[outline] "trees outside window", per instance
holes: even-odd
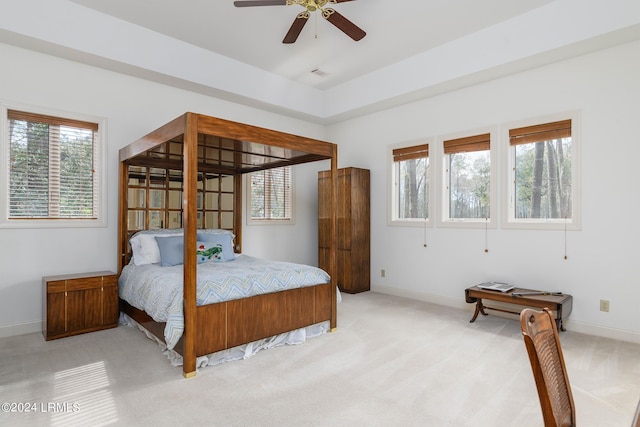
[[[392,173],[393,177],[392,220],[401,221],[429,220],[429,144],[399,148],[392,151],[393,156]]]
[[[9,125],[8,146],[9,167],[8,174],[8,200],[10,220],[27,219],[96,219],[98,214],[97,149],[97,138],[98,124],[9,110],[7,116]]]
[[[448,156],[448,181],[449,219],[485,219],[490,217],[490,176],[491,168],[489,150],[483,150],[466,153],[453,153]]]
[[[518,145],[514,147],[515,181],[514,180],[515,206],[514,214],[515,218],[544,218],[559,219],[571,216],[572,211],[571,170],[571,138],[560,138],[551,140],[527,144]]]

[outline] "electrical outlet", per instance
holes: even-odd
[[[386,273],[385,269],[382,269],[381,272],[381,277],[384,278],[386,277]]]
[[[609,300],[602,300],[601,298],[600,303],[600,311],[605,312],[609,312]]]

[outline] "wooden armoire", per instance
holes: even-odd
[[[337,180],[338,191],[337,218],[337,283],[341,291],[348,293],[357,293],[370,290],[370,171],[366,169],[354,168],[353,167],[338,169]],[[330,214],[330,171],[319,171],[318,176],[319,216],[319,267],[329,272]]]

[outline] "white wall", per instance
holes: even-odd
[[[561,291],[574,295],[574,307],[567,326],[572,330],[640,342],[640,281],[638,277],[640,192],[638,184],[638,164],[640,159],[640,42],[635,42],[460,90],[334,125],[328,129],[328,138],[340,146],[340,166],[362,167],[371,169],[372,290],[464,307],[464,288],[488,280],[510,281],[522,287]],[[489,231],[489,253],[484,253],[484,230],[430,228],[426,230],[428,247],[423,248],[424,228],[391,227],[387,224],[388,180],[387,150],[389,144],[452,133],[578,109],[582,118],[582,230],[568,233],[568,260],[564,260],[563,232],[495,229]],[[610,300],[610,313],[599,312],[599,299]],[[381,278],[380,269],[386,269],[386,278]]]
[[[294,170],[295,202],[295,225],[286,224],[282,225],[247,225],[245,220],[243,242],[243,253],[259,256],[268,259],[301,263],[318,266],[318,212],[317,171],[330,169],[330,160],[302,165],[297,165]],[[244,206],[246,211],[247,204],[246,200]],[[248,217],[245,212],[244,218]]]
[[[122,147],[187,111],[201,113],[323,140],[324,130],[321,126],[130,77],[6,45],[0,43],[0,101],[81,113],[107,118],[108,210],[108,227],[84,229],[0,229],[0,336],[39,331],[42,317],[42,276],[103,270],[117,269],[116,244],[117,228],[118,150]],[[299,166],[296,171],[301,202],[296,207],[299,219],[296,224],[274,228],[257,226],[244,228],[245,252],[256,256],[293,260],[310,264],[317,264],[317,177],[316,172],[327,165]]]
[[[465,287],[488,279],[510,281],[524,287],[562,290],[574,296],[574,308],[567,326],[576,331],[640,341],[640,320],[637,315],[640,285],[635,266],[640,254],[638,246],[640,197],[636,182],[637,160],[640,156],[640,139],[637,127],[640,111],[640,41],[628,44],[330,126],[326,130],[321,126],[87,66],[0,44],[0,100],[106,117],[108,153],[108,227],[92,229],[0,229],[0,336],[38,331],[42,319],[41,276],[116,268],[117,160],[118,149],[188,110],[339,143],[339,167],[354,166],[372,169],[372,289],[467,308],[463,296]],[[489,236],[489,254],[484,253],[484,234],[482,230],[427,229],[428,248],[423,248],[424,229],[387,226],[387,145],[570,110],[582,111],[582,231],[569,233],[568,260],[563,260],[564,248],[561,232],[491,229]],[[328,162],[296,167],[297,215],[296,225],[274,227],[245,226],[244,251],[253,255],[315,264],[317,255],[317,170],[328,169]],[[599,299],[610,299],[611,312],[599,312]],[[379,277],[384,267],[387,277]]]

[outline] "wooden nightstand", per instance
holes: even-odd
[[[118,277],[116,273],[109,271],[102,271],[80,274],[74,274],[43,277],[43,334],[46,340],[50,340],[114,327],[118,326],[119,311],[118,288]]]

